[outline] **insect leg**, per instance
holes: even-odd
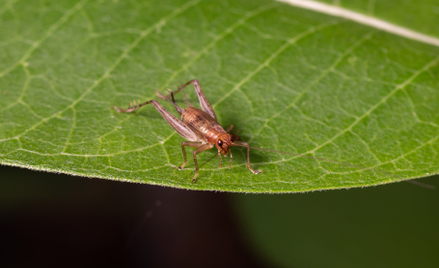
[[[218,155],[220,159],[220,163],[218,167],[219,168],[223,167],[222,166],[223,160],[222,161],[222,156],[220,152],[218,152]]]
[[[179,167],[175,167],[180,170],[184,168],[184,167],[187,163],[187,159],[186,155],[185,146],[196,148],[200,147],[203,144],[199,142],[195,142],[183,141],[181,144],[183,156],[184,156],[184,163]]]
[[[185,85],[184,87],[183,85],[179,87],[175,87],[178,88],[174,91],[167,89],[170,91],[170,95],[165,96],[160,94],[159,97],[163,99],[167,99],[171,97],[174,103],[175,103],[174,94],[179,93],[177,92],[182,91],[184,95],[185,100],[188,105],[192,107],[192,106],[187,98],[186,94],[185,93],[184,89]]]
[[[229,155],[230,153],[230,158],[229,169],[231,169],[232,162],[232,158],[233,158],[231,150],[230,149]]]
[[[130,102],[130,104],[129,108],[125,109],[122,109],[115,106],[112,106],[112,108],[116,109],[118,113],[124,112],[126,113],[134,111],[140,108],[141,107],[151,103],[155,101],[153,100],[149,101],[148,101],[144,103],[141,103],[135,106],[132,106]],[[135,102],[134,103],[135,105]]]
[[[200,101],[200,105],[203,111],[204,111],[210,115],[216,122],[217,118],[216,115],[213,109],[204,94],[202,90],[198,80],[194,79],[180,86],[177,90],[173,91],[173,94],[175,94],[182,90],[187,86],[190,84],[193,84],[199,100]]]
[[[172,101],[175,105],[176,103],[176,101],[175,101],[173,92],[171,92]]]
[[[185,111],[179,107],[178,106],[175,101],[173,92],[171,92],[172,101],[167,97],[160,93],[161,92],[156,91],[157,95],[161,98],[164,99],[173,104],[177,111],[180,115]]]
[[[220,159],[220,163],[218,167],[221,168],[222,166],[223,161],[222,156],[220,152],[218,152],[218,155]],[[231,168],[232,162],[232,157],[233,159],[232,153],[233,152],[229,151],[230,157],[229,169]],[[227,157],[226,155],[225,157]]]
[[[226,132],[230,133],[233,137],[235,142],[236,141],[240,140],[240,136],[239,138],[238,133],[241,131],[239,130],[235,132],[230,132],[232,131],[234,126],[232,125],[230,125],[226,130]]]
[[[169,112],[155,100],[151,100],[151,101],[146,102],[130,108],[126,109],[121,109],[117,107],[113,106],[112,108],[116,109],[119,112],[131,112],[141,107],[150,103],[152,103],[156,109],[160,112],[163,117],[174,130],[178,133],[184,138],[190,141],[198,141],[198,138],[196,134],[185,124],[174,116]]]
[[[192,182],[195,182],[198,175],[199,170],[197,162],[196,155],[206,150],[213,148],[214,145],[208,144],[203,144],[195,150],[193,152],[193,157],[196,168],[196,173],[193,179],[192,178]]]
[[[247,167],[255,174],[257,174],[264,171],[260,170],[254,170],[250,165],[250,147],[248,143],[240,141],[236,141],[232,143],[232,146],[237,146],[246,147],[247,149]]]

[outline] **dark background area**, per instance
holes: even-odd
[[[0,166],[0,267],[174,267],[438,267],[439,263],[439,215],[438,211],[439,193],[439,176],[373,187],[295,194],[270,195],[238,194],[191,191],[147,185],[88,178],[34,171],[12,167]]]
[[[439,175],[414,180],[377,186],[342,190],[320,191],[298,194],[270,195],[234,195],[236,209],[248,238],[252,241],[251,245],[269,261],[271,268],[275,263],[279,267],[369,268],[373,267],[410,268],[414,267],[431,268],[439,268],[439,191]]]
[[[177,267],[260,267],[260,261],[248,247],[232,207],[231,194],[222,193],[189,191],[163,187],[70,176],[2,166],[0,170],[1,177],[0,184],[0,267],[79,267]]]

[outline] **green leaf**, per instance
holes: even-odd
[[[1,22],[0,46],[4,52],[0,56],[0,160],[2,164],[83,176],[161,185],[190,189],[248,192],[297,192],[376,185],[437,174],[439,169],[437,153],[439,117],[438,66],[438,47],[411,40],[350,21],[271,1],[89,1],[5,1],[0,8]],[[254,176],[246,166],[246,151],[242,148],[233,148],[233,166],[228,170],[228,157],[221,169],[214,150],[199,154],[198,161],[202,166],[196,183],[190,183],[195,171],[192,160],[182,172],[173,168],[183,163],[180,144],[183,140],[151,105],[131,114],[118,114],[111,106],[127,107],[133,99],[145,101],[155,98],[154,89],[164,92],[168,88],[191,79],[198,79],[221,124],[226,127],[233,124],[243,140],[256,147],[287,152],[291,155],[257,150],[250,151],[252,166],[265,172]],[[187,89],[191,103],[198,103],[194,91]],[[179,105],[184,107],[183,96],[176,95]],[[161,101],[169,111],[175,112],[172,106]],[[309,157],[300,157],[290,154],[303,154]]]

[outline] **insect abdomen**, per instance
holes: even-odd
[[[217,136],[221,134],[226,133],[224,129],[207,113],[197,108],[193,107],[189,107],[184,110],[184,112],[181,117],[182,121],[190,128],[192,129],[201,140],[208,142],[211,144],[215,143]]]

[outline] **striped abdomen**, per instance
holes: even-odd
[[[227,132],[218,124],[218,122],[205,112],[197,108],[193,107],[187,107],[181,116],[181,120],[197,135],[200,140],[207,142],[211,144],[215,144],[219,136]]]

